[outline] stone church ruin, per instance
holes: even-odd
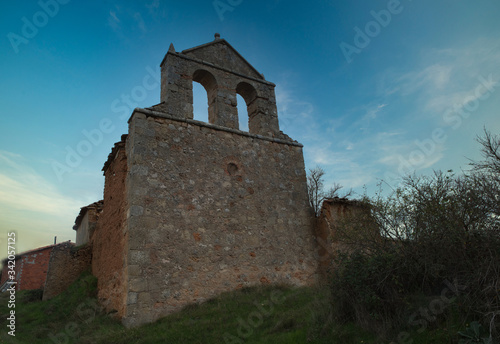
[[[216,34],[214,41],[178,53],[172,44],[161,64],[161,102],[149,108],[135,108],[128,122],[130,130],[114,146],[103,168],[105,182],[103,202],[83,208],[75,227],[80,244],[87,242],[92,248],[92,273],[98,278],[98,297],[106,310],[115,310],[127,327],[153,321],[188,304],[205,300],[221,293],[250,285],[284,283],[298,286],[315,284],[318,278],[316,246],[308,198],[302,146],[279,130],[274,84],[268,81],[225,40]],[[193,120],[193,82],[199,82],[207,92],[209,123]],[[237,93],[244,99],[248,110],[249,132],[239,130],[237,104]]]

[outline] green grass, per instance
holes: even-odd
[[[283,286],[247,288],[229,293],[225,293],[200,305],[190,305],[180,312],[161,319],[154,323],[131,329],[124,328],[112,314],[106,314],[98,308],[96,298],[96,279],[86,272],[64,293],[48,301],[37,300],[41,293],[34,291],[17,292],[16,297],[16,338],[9,336],[7,327],[2,327],[0,334],[0,343],[89,343],[187,343],[191,344],[200,343],[326,343],[330,344],[361,343],[389,343],[390,340],[380,341],[375,334],[364,331],[354,324],[334,324],[330,318],[330,302],[326,293],[316,288],[291,288]],[[410,334],[415,343],[451,343],[452,334],[447,330],[434,329],[420,333]],[[0,314],[2,319],[6,319],[9,310],[7,306],[8,294],[4,293],[0,297]]]

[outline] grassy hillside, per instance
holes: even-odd
[[[7,334],[7,328],[3,326],[0,336],[0,343],[93,343],[261,343],[389,343],[390,340],[377,340],[376,335],[364,331],[352,324],[336,325],[329,321],[330,301],[324,292],[311,288],[263,287],[248,288],[225,294],[199,305],[190,305],[179,313],[164,318],[154,323],[131,329],[126,329],[110,314],[106,314],[99,309],[96,300],[96,280],[91,274],[85,273],[64,293],[49,301],[40,301],[40,291],[17,292],[16,311],[17,322],[15,339]],[[457,333],[449,329],[436,329],[410,335],[414,343],[452,343]],[[5,293],[0,296],[0,312],[2,319],[6,319],[8,313],[7,302],[9,296]],[[397,343],[397,334],[394,339]]]
[[[94,276],[86,273],[64,293],[49,301],[40,301],[40,291],[18,292],[16,296],[16,312],[17,322],[15,339],[7,334],[8,329],[3,326],[0,336],[0,342],[5,343],[130,343],[309,343],[346,343],[333,339],[332,333],[322,333],[324,321],[328,316],[328,299],[317,290],[309,288],[292,289],[284,287],[268,287],[250,288],[224,294],[203,304],[189,306],[179,313],[162,319],[154,323],[133,329],[126,329],[110,314],[106,314],[100,310],[95,299],[96,283]],[[353,329],[347,334],[353,342],[374,342],[368,334]],[[7,307],[8,293],[3,293],[0,297],[0,312],[2,319],[6,319],[9,311]]]

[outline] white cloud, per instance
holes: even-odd
[[[363,117],[364,120],[368,121],[377,118],[377,114],[385,107],[388,105],[386,104],[379,104],[374,107],[368,109]]]
[[[28,165],[23,162],[21,157],[8,152],[0,151],[0,162],[9,168],[0,171],[0,204],[7,208],[11,208],[17,210],[25,210],[60,216],[64,216],[69,213],[73,213],[83,205],[78,200],[66,197],[59,193],[55,187],[49,183],[39,175]]]
[[[325,170],[325,187],[329,188],[335,183],[339,183],[347,189],[360,187],[372,181],[372,171],[360,168],[358,161],[363,153],[356,149],[359,137],[352,137],[351,129],[346,133],[344,123],[347,117],[342,114],[333,114],[334,118],[323,117],[315,112],[315,106],[295,95],[293,89],[285,87],[282,83],[276,87],[276,97],[281,130],[295,139],[304,144],[304,156],[306,163],[306,170],[319,165]],[[369,108],[364,108],[366,115],[375,119],[380,111],[387,105],[381,103]]]
[[[117,15],[115,11],[110,11],[109,14],[108,21],[108,25],[115,31],[119,30],[120,28],[120,22],[121,22]]]
[[[357,129],[366,130],[370,127],[372,121],[376,120],[378,118],[378,114],[388,105],[384,103],[380,104],[373,105],[371,104],[362,107],[365,113],[364,114],[360,119],[354,122],[353,127]]]
[[[144,33],[148,32],[147,31],[144,20],[139,12],[135,12],[137,13],[134,13],[133,17],[140,30]]]
[[[496,81],[500,76],[496,72],[500,53],[494,50],[500,48],[500,39],[490,40],[479,40],[468,45],[422,51],[416,68],[396,70],[393,66],[388,70],[381,71],[375,95],[360,92],[358,104],[340,113],[316,114],[314,106],[301,108],[291,89],[284,89],[282,85],[276,88],[277,101],[279,108],[280,124],[286,128],[286,133],[304,144],[304,152],[307,168],[320,164],[327,173],[324,179],[339,182],[347,187],[356,188],[377,179],[387,179],[387,175],[400,175],[415,171],[427,173],[428,169],[441,168],[460,168],[448,162],[459,161],[462,153],[459,148],[449,146],[457,140],[451,136],[456,135],[443,120],[443,115],[446,110],[463,104],[467,98],[471,103],[476,99],[475,92],[480,74],[487,79],[491,73]],[[447,138],[444,142],[434,142],[432,146],[422,146],[423,143],[429,143],[435,129],[443,129]],[[474,117],[492,118],[487,114],[480,114],[484,107],[480,106]],[[308,116],[300,116],[303,111]]]
[[[2,216],[0,216],[0,227],[23,232],[45,228],[60,229],[66,228],[65,233],[71,233],[71,227],[80,207],[85,205],[81,200],[62,195],[56,188],[42,177],[19,155],[4,151],[0,151],[0,205]],[[32,227],[37,222],[36,228]]]
[[[278,116],[280,128],[284,133],[289,135],[294,139],[299,139],[299,134],[303,139],[315,134],[318,125],[314,115],[315,107],[309,102],[297,99],[301,98],[296,96],[292,91],[281,84],[276,87],[276,99],[278,110]],[[301,130],[298,133],[297,130]]]
[[[318,164],[324,166],[341,164],[345,164],[348,160],[337,152],[331,149],[331,144],[326,142],[321,145],[310,146],[307,150],[311,157],[313,163]]]
[[[421,90],[441,90],[449,85],[451,73],[454,67],[453,66],[437,63],[432,65],[428,66],[421,70],[413,71],[407,73],[401,76],[396,82],[400,84],[400,93],[404,96],[411,94]]]
[[[153,0],[152,2],[148,4],[146,2],[145,6],[148,10],[149,15],[154,19],[157,20],[161,20],[163,23],[167,17],[168,18],[169,14],[172,15],[172,11],[171,6],[160,6],[161,5],[160,0]]]
[[[130,35],[131,31],[138,30],[142,34],[147,32],[146,22],[143,17],[140,11],[138,11],[132,8],[123,8],[120,6],[116,6],[111,10],[109,12],[108,21],[107,19],[108,24],[113,30],[117,34],[123,39],[127,41],[127,35]],[[151,10],[155,8],[149,8],[150,14],[152,16]],[[152,6],[156,5],[153,2]]]
[[[489,87],[500,77],[496,72],[500,55],[499,51],[500,39],[479,39],[457,47],[448,47],[444,49],[433,49],[423,50],[416,69],[396,71],[393,67],[380,73],[379,80],[378,103],[392,105],[384,109],[390,122],[382,123],[387,128],[385,133],[381,132],[376,135],[368,132],[362,143],[355,141],[357,148],[371,149],[372,154],[368,159],[385,172],[401,173],[395,171],[422,170],[439,167],[444,160],[451,162],[461,160],[461,152],[458,146],[451,147],[452,142],[457,142],[455,128],[451,128],[450,123],[445,121],[445,113],[460,111],[467,101],[476,108],[473,117],[471,111],[466,111],[467,118],[462,118],[464,124],[468,117],[485,120],[495,115],[484,112],[482,104],[491,100],[478,100],[487,88],[481,85],[480,77],[487,79],[493,74]],[[447,138],[444,142],[434,142],[431,150],[418,145],[417,142],[426,142],[430,144],[434,130],[443,130]],[[373,104],[361,119],[368,123],[373,118],[379,117]],[[451,165],[444,168],[459,168],[459,166]],[[478,86],[482,92],[478,93]],[[387,133],[398,134],[394,136]],[[469,120],[469,125],[474,124]]]
[[[416,113],[427,112],[433,114],[440,113],[453,106],[468,96],[478,83],[477,78],[481,75],[486,76],[496,72],[500,55],[498,51],[500,44],[500,39],[479,39],[466,45],[441,49],[431,49],[422,52],[420,67],[414,70],[397,72],[393,70],[385,71],[381,74],[381,82],[384,86],[381,94],[385,97],[395,96],[399,98],[411,96],[417,106]]]
[[[150,9],[151,10],[158,9],[160,4],[160,1],[158,0],[153,0],[150,4],[146,4],[146,7]]]
[[[112,11],[110,11],[110,17],[112,20],[113,21],[117,23],[121,22],[119,21],[121,20],[117,17],[116,12]]]
[[[432,167],[444,157],[444,152],[446,149],[444,144],[437,144],[429,138],[425,139],[412,142],[410,141],[400,141],[400,144],[386,145],[381,148],[381,155],[377,162],[385,166],[386,169],[395,173],[404,174],[408,172],[417,171]]]

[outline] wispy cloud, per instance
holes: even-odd
[[[140,9],[128,8],[116,5],[114,8],[109,11],[108,20],[107,18],[108,25],[112,28],[115,33],[119,35],[122,39],[126,39],[126,35],[130,34],[131,32],[138,31],[142,34],[147,32],[146,22],[141,12],[144,8]],[[152,10],[156,8],[154,2],[149,8],[147,4],[146,6],[148,8],[149,16],[153,15]]]
[[[120,22],[121,22],[116,13],[116,12],[111,10],[109,13],[108,20],[108,24],[114,31],[118,31],[120,28]]]
[[[451,75],[453,68],[453,66],[436,63],[420,70],[412,71],[404,74],[397,79],[396,82],[400,95],[406,96],[422,90],[429,90],[433,91],[438,90],[442,90],[449,85]]]
[[[313,115],[314,111],[314,107],[312,103],[302,100],[298,97],[296,97],[293,91],[282,84],[276,86],[276,100],[278,108],[278,115],[281,130],[290,135],[294,135],[297,134],[301,136],[306,137],[315,130],[317,124]],[[300,129],[300,133],[296,132],[297,128]]]
[[[330,187],[335,183],[339,183],[347,188],[359,188],[373,180],[373,170],[360,167],[361,157],[364,153],[358,144],[361,138],[355,132],[356,124],[345,125],[350,121],[342,114],[319,114],[313,104],[303,100],[295,94],[292,88],[280,83],[276,88],[276,95],[281,129],[293,138],[304,144],[304,153],[307,169],[320,165],[325,171],[325,187]],[[357,125],[366,125],[367,121],[375,119],[387,104],[380,103],[369,107],[363,107],[362,111],[364,119],[359,120]],[[332,115],[336,117],[328,117]]]
[[[317,165],[321,166],[326,171],[325,180],[326,187],[333,186],[334,183],[339,183],[348,189],[351,188],[359,188],[366,184],[370,183],[373,179],[373,169],[363,168],[360,164],[360,152],[355,150],[350,151],[346,149],[337,146],[323,138],[322,142],[308,143],[304,148],[306,159],[309,163],[308,168],[313,168]]]
[[[432,49],[422,52],[420,67],[413,70],[396,72],[392,70],[382,72],[381,77],[383,86],[382,97],[412,97],[418,107],[417,112],[422,113],[439,113],[453,106],[469,95],[470,91],[477,83],[477,76],[482,75],[486,76],[497,71],[500,58],[500,39],[480,39],[459,47],[450,47],[443,49]]]
[[[383,103],[381,104],[370,104],[366,106],[360,106],[360,110],[364,112],[361,118],[355,121],[352,126],[353,128],[362,130],[366,132],[370,126],[370,124],[378,119],[378,115],[388,104]]]
[[[0,150],[0,203],[3,209],[21,210],[42,213],[46,215],[54,215],[60,217],[64,217],[75,213],[82,205],[79,201],[60,194],[55,187],[49,183],[32,169],[24,160],[21,156]]]
[[[177,15],[175,14],[177,13],[173,12],[173,7],[171,6],[161,6],[160,0],[154,0],[149,3],[150,4],[146,3],[145,5],[151,18],[164,22],[168,18]]]
[[[433,130],[443,126],[443,112],[467,99],[473,101],[479,74],[485,77],[495,72],[500,56],[498,52],[491,53],[490,47],[500,47],[499,40],[476,42],[467,46],[422,50],[420,57],[410,69],[402,67],[381,71],[373,95],[360,94],[354,106],[332,114],[317,113],[318,109],[314,105],[301,101],[300,92],[294,92],[294,87],[288,85],[287,80],[293,79],[293,74],[275,88],[279,110],[280,125],[283,131],[303,143],[307,169],[319,164],[326,170],[326,181],[339,182],[347,187],[358,188],[364,184],[369,184],[378,179],[386,179],[388,173],[401,176],[414,170],[427,173],[429,168],[440,168],[444,160],[449,161],[450,141],[431,143]]]
[[[26,160],[20,155],[5,151],[0,151],[0,227],[2,231],[0,235],[0,243],[6,240],[6,233],[15,231],[17,240],[18,252],[24,251],[53,243],[54,235],[58,237],[58,242],[69,240],[74,240],[75,235],[72,226],[81,206],[87,205],[86,201],[66,196],[34,170]]]
[[[158,0],[154,0],[150,3],[145,5],[147,7],[151,14],[157,13],[158,9],[159,9],[160,1]]]
[[[457,47],[447,47],[443,49],[423,49],[416,68],[396,71],[393,67],[380,73],[378,84],[383,86],[379,88],[378,96],[381,104],[392,104],[383,109],[390,121],[384,123],[384,131],[369,133],[361,142],[356,142],[355,150],[361,146],[375,153],[368,159],[383,170],[397,172],[403,165],[418,171],[435,167],[447,156],[451,141],[431,143],[433,129],[449,130],[445,133],[450,138],[453,134],[448,123],[444,122],[444,114],[453,109],[460,109],[466,100],[471,104],[484,94],[476,92],[478,86],[485,88],[483,80],[494,74],[493,83],[500,77],[496,72],[500,55],[500,39],[479,39]],[[378,118],[377,107],[372,105],[359,122],[367,123]],[[382,125],[376,129],[381,130]]]
[[[144,33],[148,32],[147,31],[144,20],[143,20],[142,16],[139,12],[135,12],[137,13],[134,13],[133,17],[136,23],[140,30]]]

